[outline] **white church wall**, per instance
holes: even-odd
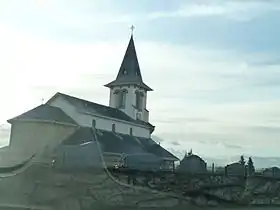
[[[47,103],[49,104],[49,105],[61,108],[64,112],[78,123],[79,123],[81,116],[79,116],[79,114],[76,110],[76,108],[63,98],[64,97],[59,96],[57,97],[53,100]]]
[[[114,107],[115,108],[117,104],[116,105],[116,100],[114,92],[115,90],[115,88],[111,88],[113,89],[110,89],[109,101],[109,105],[110,107]]]
[[[57,97],[57,98],[53,100],[50,104],[50,105],[55,106],[61,108],[64,112],[75,120],[79,125],[89,127],[92,125],[93,118],[96,122],[96,128],[99,129],[110,131],[112,131],[112,125],[115,124],[115,131],[119,133],[126,134],[130,134],[130,128],[134,129],[133,130],[133,135],[136,136],[141,137],[150,138],[150,132],[148,128],[142,127],[136,125],[130,124],[120,121],[109,118],[101,117],[94,115],[90,113],[83,113],[78,110],[64,99],[63,97]]]
[[[143,111],[143,121],[148,122],[149,122],[149,111],[145,109]]]
[[[117,121],[104,119],[92,116],[87,115],[83,117],[85,121],[87,117],[87,123],[90,124],[91,124],[93,118],[94,119],[96,120],[96,128],[105,130],[112,131],[112,124],[115,124],[115,131],[119,133],[126,134],[130,135],[130,128],[132,128],[134,137],[135,136],[149,138],[150,136],[150,134],[149,129],[137,126],[127,124]]]
[[[58,124],[52,122],[32,121],[16,121],[12,123],[11,137],[10,140],[10,148],[12,152],[15,156],[13,161],[19,160],[21,161],[31,157],[31,156],[35,154],[39,155],[44,153],[44,154],[48,151],[52,152],[54,148],[60,144],[63,140],[67,138],[71,135],[76,131],[77,127],[68,125]]]
[[[144,95],[143,102],[144,105],[143,110],[143,121],[148,122],[149,122],[149,112],[146,107],[147,107],[147,91],[143,91]]]

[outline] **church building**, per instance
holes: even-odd
[[[104,86],[110,90],[109,102],[109,106],[96,103],[83,99],[62,93],[58,92],[45,103],[7,121],[11,124],[10,148],[20,152],[31,154],[44,145],[44,151],[54,149],[50,146],[60,144],[65,147],[72,147],[85,144],[92,141],[92,134],[91,129],[93,125],[97,131],[98,140],[101,146],[106,163],[109,166],[114,165],[120,158],[123,154],[152,154],[163,159],[165,163],[165,168],[170,168],[174,167],[174,162],[179,159],[173,155],[153,140],[151,136],[155,128],[149,121],[149,112],[147,108],[147,99],[148,93],[152,88],[145,84],[142,77],[137,57],[133,35],[131,35],[126,51],[118,72],[116,79]],[[79,156],[75,158],[81,159]]]

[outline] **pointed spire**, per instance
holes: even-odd
[[[126,51],[118,73],[116,81],[117,80],[121,80],[132,81],[132,80],[142,82],[142,78],[141,74],[140,69],[136,52],[133,37],[133,35],[132,34]]]
[[[135,47],[133,36],[133,31],[135,27],[131,25],[131,37],[127,48],[122,62],[116,79],[112,82],[104,86],[108,87],[112,87],[118,85],[127,85],[132,84],[142,87],[148,91],[149,91],[153,90],[149,87],[143,82],[139,64]]]

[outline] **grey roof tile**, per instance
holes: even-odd
[[[52,121],[66,123],[77,125],[77,123],[69,116],[63,111],[60,108],[48,105],[49,104],[43,104],[41,105],[36,107],[20,115],[8,120],[9,123],[12,123],[13,121],[20,120],[37,120]]]
[[[159,157],[172,158],[177,160],[179,159],[166,150],[151,139],[149,138],[143,138],[117,133],[115,133],[98,129],[97,132],[98,140],[104,152],[119,153],[129,154],[142,153],[148,153],[153,154]],[[73,145],[82,144],[93,140],[93,136],[92,133],[91,128],[87,127],[81,127],[80,129],[62,143],[65,145]]]
[[[179,160],[178,158],[168,151],[151,139],[151,138],[149,139],[138,137],[141,143],[147,149],[145,150],[159,157],[166,157],[173,158],[177,160]]]

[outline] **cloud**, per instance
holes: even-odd
[[[266,12],[275,10],[276,11],[280,9],[280,5],[276,5],[271,2],[259,1],[224,1],[224,2],[204,4],[195,4],[190,6],[186,6],[185,9],[183,9],[181,13],[186,15],[190,14],[191,17],[191,15],[195,15],[199,16],[202,15],[209,16],[213,15],[218,16],[225,16],[231,18],[233,18],[239,20],[250,19],[261,14]]]
[[[179,142],[175,141],[171,142],[171,144],[175,146],[179,146],[181,144]]]
[[[213,156],[229,156],[242,154],[253,155],[257,154],[260,156],[273,155],[277,156],[278,152],[275,146],[279,143],[279,101],[271,101],[269,102],[253,102],[231,103],[200,105],[195,108],[188,106],[184,109],[177,109],[173,112],[170,110],[166,115],[173,115],[176,120],[176,113],[188,116],[194,116],[198,117],[203,116],[213,120],[211,121],[179,121],[181,120],[170,122],[164,122],[154,123],[157,125],[156,130],[157,135],[166,139],[165,146],[177,150],[176,154],[181,154],[184,148],[193,148],[198,154],[210,157]],[[167,142],[178,141],[182,145],[177,148]],[[214,153],[209,152],[216,148]],[[165,115],[161,116],[163,119]]]
[[[242,21],[247,21],[256,17],[272,11],[280,11],[280,4],[274,1],[221,1],[201,2],[195,1],[193,2],[183,3],[178,7],[174,9],[166,10],[156,10],[140,14],[134,11],[131,12],[127,11],[128,14],[124,15],[120,15],[119,17],[110,19],[102,18],[104,20],[115,22],[129,22],[127,23],[142,21],[146,21],[163,18],[179,18],[177,17],[186,18],[207,17],[211,16],[224,17],[231,19]]]
[[[243,147],[238,145],[234,145],[226,143],[224,143],[225,147],[232,149],[242,149]]]
[[[249,60],[248,64],[256,67],[264,66],[267,67],[274,66],[278,66],[280,63],[280,59],[277,55],[277,57],[271,57],[265,58],[258,60],[254,60],[250,62]]]
[[[144,1],[133,1],[129,5],[125,2],[118,2],[118,5],[113,1],[103,2],[83,0],[78,3],[74,1],[67,2],[67,6],[61,1],[42,1],[28,0],[24,2],[18,0],[16,4],[9,2],[0,2],[0,22],[2,18],[8,22],[34,29],[36,28],[47,32],[43,27],[62,32],[66,29],[85,30],[95,31],[93,27],[103,26],[104,30],[110,24],[124,23],[133,24],[164,18],[179,18],[213,17],[224,17],[237,20],[248,20],[267,13],[271,11],[278,11],[280,8],[280,4],[275,1],[213,1],[209,2],[201,1],[183,1],[175,3],[166,2],[165,4],[158,2],[158,4]],[[165,8],[163,5],[169,5]]]
[[[274,1],[231,1],[213,1],[209,2],[201,1],[193,1],[185,2],[180,4],[175,7],[170,7],[170,10],[161,8],[152,10],[147,12],[147,9],[140,14],[136,9],[127,8],[127,10],[113,13],[113,16],[106,14],[106,18],[104,17],[100,17],[101,20],[108,23],[127,22],[127,23],[136,22],[147,21],[164,18],[179,18],[177,17],[185,18],[208,17],[225,17],[231,19],[242,21],[247,21],[256,17],[272,11],[276,11],[280,10],[280,4]],[[135,1],[133,5],[141,5],[141,2],[135,3]],[[124,13],[126,15],[120,15]]]
[[[125,1],[121,1],[116,4],[113,0],[105,1],[92,1],[84,0],[67,2],[67,7],[62,3],[66,1],[42,1],[27,0],[24,2],[13,0],[15,1],[0,3],[0,23],[10,24],[22,30],[28,31],[38,35],[62,42],[68,42],[85,43],[103,41],[119,41],[129,35],[129,27],[132,23],[136,25],[137,36],[146,40],[162,41],[171,43],[206,47],[244,51],[268,51],[273,50],[279,53],[278,39],[280,30],[278,30],[279,9],[280,5],[278,1],[215,1],[208,2],[204,1],[164,1],[164,3],[157,1],[133,1],[129,4]]]

